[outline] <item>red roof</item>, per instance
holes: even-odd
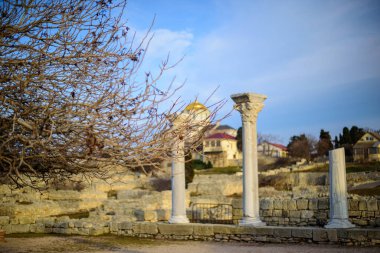
[[[217,133],[213,134],[209,136],[206,137],[206,139],[229,139],[236,140],[236,138],[228,134],[224,133]]]
[[[281,144],[271,143],[269,142],[267,143],[278,148],[282,149],[283,150],[287,150],[287,147]]]

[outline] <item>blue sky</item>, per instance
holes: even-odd
[[[132,29],[141,35],[150,25],[155,15],[156,17],[152,32],[154,36],[146,56],[142,71],[155,70],[161,61],[169,52],[172,63],[185,57],[175,68],[167,72],[157,85],[162,88],[175,76],[177,86],[186,80],[185,85],[178,94],[186,104],[197,97],[202,101],[216,88],[219,87],[209,103],[223,99],[228,99],[220,114],[231,111],[233,103],[229,97],[233,93],[250,92],[268,95],[263,111],[259,114],[258,129],[259,133],[276,135],[280,142],[287,144],[290,136],[303,133],[310,134],[318,137],[321,128],[331,132],[332,137],[340,132],[344,126],[356,126],[380,129],[380,0],[314,0],[282,1],[230,0],[129,0],[126,16]],[[240,114],[235,111],[223,123],[237,128],[241,125]]]

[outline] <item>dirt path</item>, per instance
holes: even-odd
[[[235,252],[244,253],[267,253],[271,252],[278,253],[291,253],[296,252],[319,253],[327,252],[330,253],[357,253],[366,252],[371,253],[380,252],[380,248],[370,247],[372,248],[346,247],[331,245],[313,245],[305,244],[301,245],[287,244],[263,244],[241,243],[223,243],[211,242],[189,241],[172,241],[154,240],[112,236],[89,237],[75,236],[36,236],[28,235],[27,237],[23,236],[12,238],[7,237],[6,242],[0,243],[0,253],[30,253],[67,252],[116,253],[157,253],[161,252],[168,253],[210,253],[214,252],[221,253]]]

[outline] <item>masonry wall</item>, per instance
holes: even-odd
[[[245,227],[233,225],[201,224],[176,224],[145,222],[90,222],[63,220],[57,221],[38,219],[35,224],[11,224],[6,226],[7,233],[50,233],[72,235],[93,235],[112,234],[122,236],[126,236],[146,238],[178,240],[199,240],[233,242],[259,242],[282,243],[323,243],[347,245],[376,246],[380,246],[380,229],[376,228],[328,229],[313,227]]]
[[[308,199],[304,198],[294,199],[279,199],[265,198],[260,200],[260,215],[263,221],[272,226],[323,226],[328,223],[329,215],[329,198],[316,198]],[[357,197],[348,199],[349,220],[358,227],[380,227],[380,199],[372,197],[372,198]],[[233,208],[233,219],[236,224],[242,216],[242,200],[237,199],[232,202]]]

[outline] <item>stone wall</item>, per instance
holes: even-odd
[[[244,227],[233,225],[205,224],[177,224],[142,222],[95,222],[91,223],[79,220],[72,220],[58,219],[54,220],[48,219],[38,219],[35,224],[10,224],[5,227],[7,234],[12,233],[50,233],[72,235],[93,235],[112,234],[116,235],[160,239],[189,240],[199,240],[233,242],[258,242],[281,243],[322,243],[369,246],[380,245],[380,229],[376,228],[328,229],[312,227],[274,227],[270,226],[264,227]]]
[[[329,198],[318,198],[308,199],[304,198],[294,199],[282,199],[262,198],[260,201],[260,216],[268,225],[277,226],[323,226],[328,223],[329,215]],[[380,227],[380,198],[371,198],[357,197],[348,199],[349,220],[358,227]],[[235,224],[242,217],[242,199],[236,199],[232,202],[233,210],[233,217]]]

